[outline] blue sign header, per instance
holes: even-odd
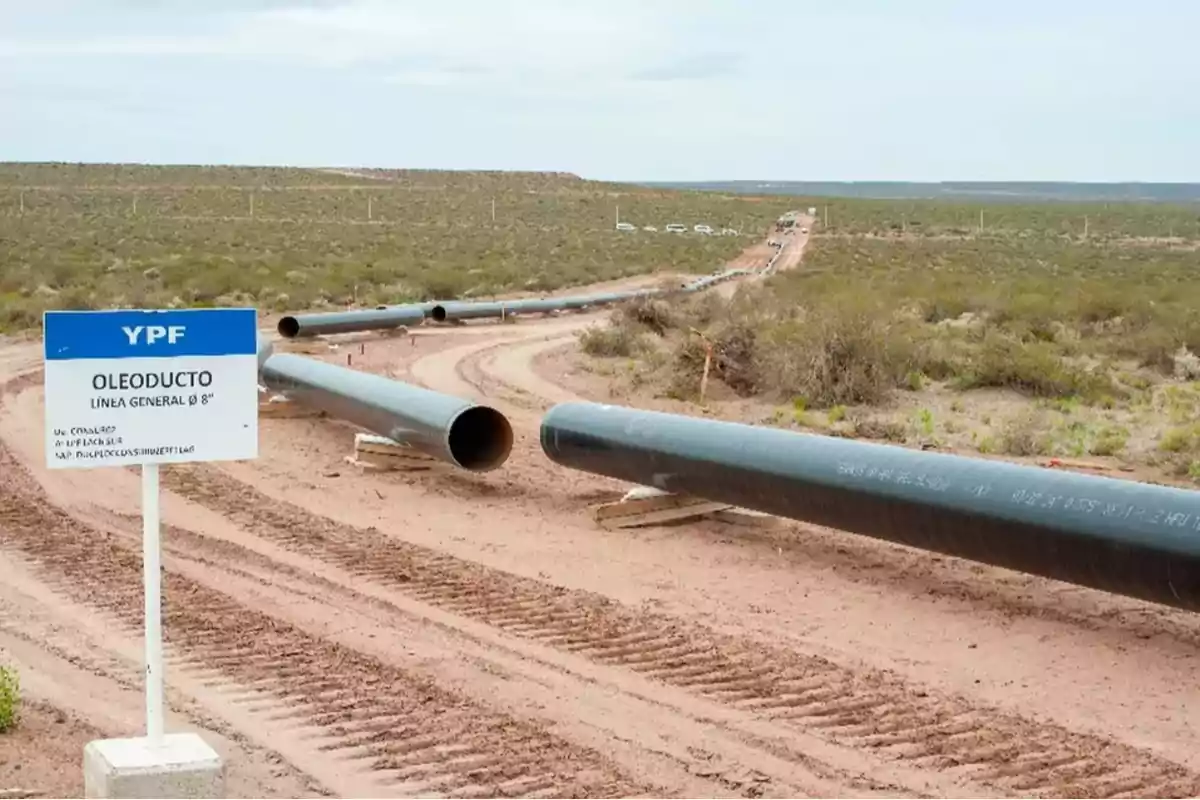
[[[222,309],[71,311],[47,311],[44,315],[44,359],[49,360],[153,358],[169,358],[187,356],[253,355],[257,353],[257,311],[252,308]]]

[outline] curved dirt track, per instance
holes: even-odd
[[[560,469],[541,456],[536,425],[544,408],[576,396],[543,360],[603,314],[432,329],[345,345],[329,358],[445,391],[486,401],[509,414],[518,433],[510,463],[492,474],[361,474],[343,461],[352,448],[352,430],[331,420],[263,420],[258,461],[164,468],[166,631],[173,666],[167,675],[177,719],[223,735],[244,794],[646,796],[1194,796],[1200,792],[1199,710],[1194,700],[1200,624],[1188,614],[798,524],[763,531],[711,523],[607,532],[591,523],[587,505],[621,495],[628,486]],[[36,676],[62,660],[95,681],[136,688],[141,592],[137,473],[129,470],[46,473],[42,462],[40,377],[36,350],[0,354],[7,381],[0,397],[0,566],[15,578],[0,594],[6,612],[0,640]],[[75,697],[83,713],[103,714],[96,701]]]

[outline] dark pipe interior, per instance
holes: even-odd
[[[486,471],[500,466],[508,459],[513,442],[513,433],[510,423],[502,413],[485,406],[474,406],[461,413],[451,424],[448,439],[449,450],[453,458],[462,468],[473,471]]]
[[[431,310],[430,314],[436,322],[444,322],[447,316],[445,307],[439,304],[434,306]]]
[[[277,328],[280,335],[286,338],[292,338],[296,337],[300,329],[300,324],[296,317],[292,316],[285,316],[279,322]]]

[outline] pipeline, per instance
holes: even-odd
[[[642,298],[700,291],[736,276],[748,274],[750,270],[734,269],[702,277],[685,283],[676,290],[647,289],[552,298],[480,302],[452,301],[433,305],[429,312],[430,318],[437,322],[458,321],[473,319],[500,318],[510,315],[556,312],[606,306]]]
[[[424,323],[426,311],[425,305],[413,304],[364,310],[318,313],[282,317],[277,326],[278,333],[285,338],[300,338],[342,333],[392,329]]]
[[[1200,492],[902,448],[592,403],[568,403],[555,406],[543,418],[540,444],[551,461],[570,468],[711,500],[1192,611],[1200,611]]]
[[[549,313],[610,305],[627,300],[659,294],[659,289],[629,291],[553,298],[477,302],[455,301],[436,304],[431,308],[429,316],[435,321],[440,322],[503,317],[514,314]]]
[[[605,306],[640,298],[679,293],[693,293],[741,275],[749,274],[753,270],[731,269],[686,282],[676,290],[646,289],[549,298],[497,301],[451,301],[419,303],[365,310],[317,313],[282,317],[277,326],[279,334],[285,338],[301,338],[332,334],[391,329],[421,324],[427,316],[438,322],[478,319],[498,319],[510,315],[557,312]]]
[[[508,459],[513,443],[513,432],[507,417],[492,408],[382,377],[291,354],[275,353],[269,342],[259,341],[259,378],[263,385],[294,401],[320,410],[468,471],[482,472],[498,468]]]

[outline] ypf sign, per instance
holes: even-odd
[[[257,315],[255,309],[200,309],[159,311],[55,311],[44,314],[46,459],[49,468],[79,468],[179,462],[252,459],[257,457]]]

